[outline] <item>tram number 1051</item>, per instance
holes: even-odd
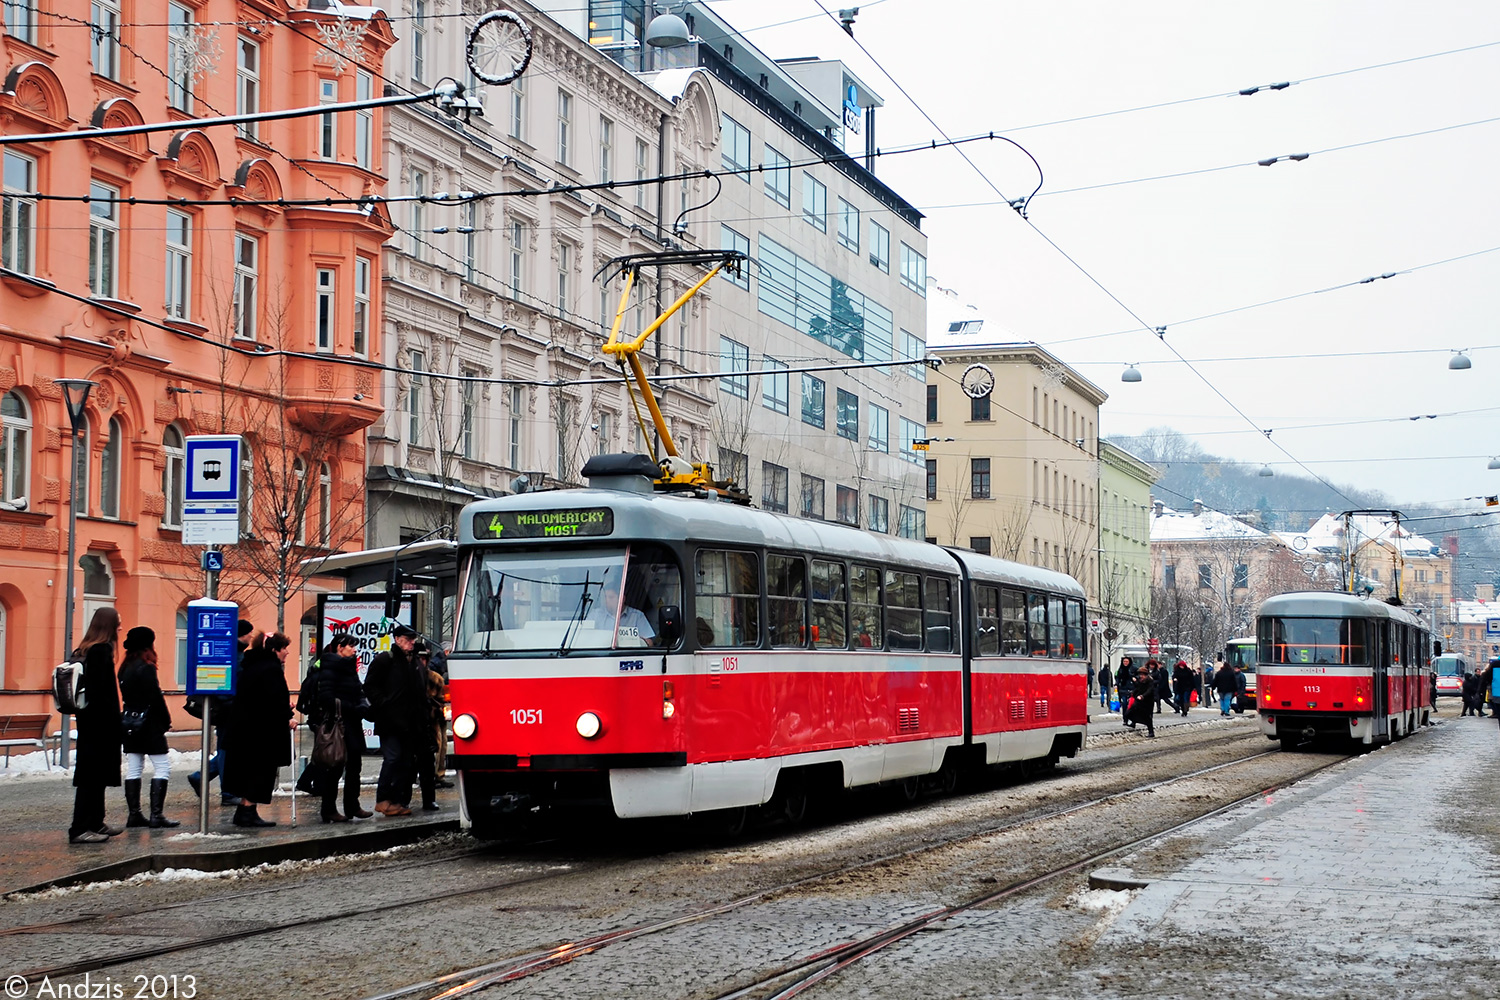
[[[513,724],[520,725],[540,725],[543,720],[541,709],[511,709],[510,714]]]

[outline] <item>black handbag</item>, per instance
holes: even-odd
[[[336,700],[334,713],[319,721],[313,728],[313,746],[310,756],[311,761],[324,768],[341,769],[347,761],[347,749],[340,705]]]
[[[140,736],[144,731],[148,715],[147,710],[124,710],[121,716],[121,726],[123,737],[132,738]]]

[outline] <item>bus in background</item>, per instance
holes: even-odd
[[[1227,642],[1224,652],[1224,662],[1232,668],[1242,668],[1246,681],[1246,690],[1243,698],[1235,697],[1233,709],[1239,713],[1255,709],[1257,704],[1256,666],[1257,668],[1256,640],[1253,636],[1232,639]]]
[[[1458,654],[1446,653],[1433,659],[1433,669],[1436,675],[1436,688],[1438,696],[1461,696],[1464,677],[1473,670],[1467,660]]]

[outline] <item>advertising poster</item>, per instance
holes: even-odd
[[[389,649],[392,641],[390,633],[396,623],[384,622],[385,599],[382,594],[320,594],[319,599],[319,624],[316,641],[317,649],[321,650],[334,635],[345,632],[351,634],[358,643],[358,675],[363,684],[370,664],[376,654]],[[397,621],[408,626],[413,624],[417,592],[404,594]],[[368,748],[373,749],[380,747],[370,720],[363,720],[362,724]]]

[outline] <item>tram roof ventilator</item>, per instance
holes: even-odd
[[[662,473],[662,468],[644,454],[613,453],[594,456],[587,461],[581,471],[591,488],[641,494],[655,493],[655,482]]]

